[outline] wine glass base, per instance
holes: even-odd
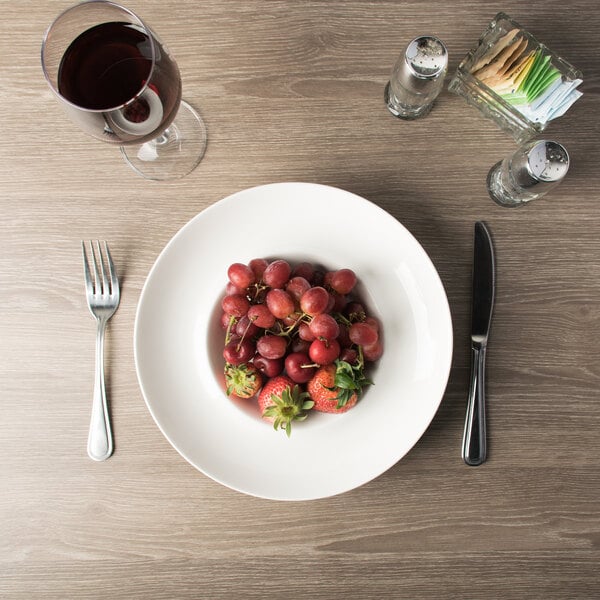
[[[121,151],[126,162],[142,177],[153,180],[166,180],[182,178],[190,173],[200,162],[205,152],[207,141],[207,129],[200,115],[185,101],[181,101],[177,115],[169,127],[157,138],[141,145],[121,146]]]

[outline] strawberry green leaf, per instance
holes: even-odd
[[[269,418],[273,418],[273,426],[275,430],[281,429],[285,431],[289,438],[291,434],[292,421],[303,421],[307,416],[306,411],[311,409],[314,405],[313,400],[307,400],[308,394],[302,391],[298,384],[292,387],[288,386],[281,391],[279,395],[272,392],[270,399],[272,404],[263,410],[263,417]]]
[[[344,373],[340,373],[336,375],[335,382],[336,386],[344,389],[356,389],[356,382],[353,376]]]

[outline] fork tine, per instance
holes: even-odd
[[[119,294],[119,285],[115,267],[114,266],[107,242],[105,241],[104,243],[106,254],[110,279],[111,283],[111,294]]]
[[[101,278],[101,286],[100,293],[103,295],[109,295],[110,291],[105,268],[101,245],[99,240],[96,240],[96,244],[97,256],[100,266]]]
[[[88,296],[93,294],[93,285],[90,271],[89,266],[88,256],[86,250],[85,243],[83,240],[81,241],[84,267],[84,274],[86,289]]]
[[[101,286],[101,282],[97,264],[96,251],[95,253],[94,245],[93,241],[90,241],[90,247],[91,261],[93,269],[94,276],[93,281],[93,290],[94,294],[101,293],[102,291]]]

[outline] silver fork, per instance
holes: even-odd
[[[89,245],[91,259],[89,262],[85,242],[82,241],[82,247],[87,301],[90,311],[97,321],[96,354],[95,376],[92,413],[87,448],[88,454],[93,460],[102,461],[110,457],[113,451],[113,443],[105,390],[104,369],[104,335],[107,322],[115,312],[119,304],[120,295],[119,284],[114,265],[106,242],[103,242],[106,257],[104,259],[100,242],[96,240],[95,244],[90,240]],[[91,261],[93,276],[90,270]]]

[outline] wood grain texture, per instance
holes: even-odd
[[[391,66],[409,38],[428,31],[447,42],[452,72],[496,11],[488,2],[374,1],[131,1],[128,5],[154,26],[176,57],[183,75],[184,97],[200,110],[209,127],[209,146],[201,166],[183,180],[163,184],[139,179],[122,164],[119,151],[89,139],[67,120],[43,80],[39,62],[40,41],[47,25],[68,2],[27,0],[3,4],[0,25],[0,94],[4,143],[0,147],[0,391],[0,597],[14,599],[263,598],[474,598],[591,599],[600,597],[600,436],[600,248],[598,198],[600,79],[597,63],[600,20],[594,1],[523,3],[507,0],[502,8],[584,72],[583,98],[547,132],[567,146],[573,161],[569,176],[551,195],[520,210],[500,209],[487,198],[484,181],[489,168],[514,148],[514,142],[458,97],[444,91],[426,120],[399,123],[387,113],[381,97]],[[371,199],[401,221],[424,246],[440,273],[450,301],[455,337],[453,365],[445,397],[429,429],[406,457],[371,483],[340,496],[304,503],[276,503],[245,496],[216,484],[182,460],[160,433],[145,406],[135,375],[132,341],[136,305],[148,271],[167,241],[194,215],[234,191],[272,181],[312,181],[341,187]],[[479,469],[466,468],[459,458],[469,371],[470,277],[473,221],[487,221],[496,245],[498,290],[488,356],[489,461]],[[92,464],[85,452],[92,389],[94,328],[83,294],[79,239],[107,238],[122,277],[122,303],[108,329],[107,368],[116,451],[107,463]]]

